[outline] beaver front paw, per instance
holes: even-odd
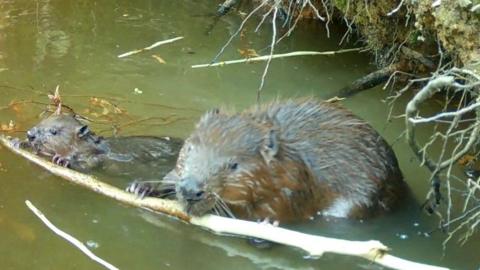
[[[70,165],[70,158],[61,156],[62,155],[56,154],[55,154],[52,159],[52,162],[57,165],[65,167],[69,167]]]
[[[158,184],[154,183],[150,181],[149,182],[143,181],[138,181],[136,180],[130,184],[125,190],[128,192],[135,194],[138,198],[142,199],[146,196],[150,196],[156,193],[156,188]]]
[[[31,148],[31,144],[27,141],[23,141],[17,138],[14,138],[10,140],[11,144],[14,148],[24,149]]]

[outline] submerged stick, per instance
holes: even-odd
[[[277,54],[267,55],[249,58],[240,59],[224,61],[220,62],[205,64],[192,65],[191,68],[200,68],[220,66],[242,63],[251,63],[263,61],[267,61],[273,59],[280,58],[284,58],[298,56],[303,56],[326,55],[328,56],[343,53],[361,51],[367,49],[364,47],[356,48],[348,49],[333,51],[326,51],[322,52],[314,51],[299,51],[281,54]]]
[[[0,141],[5,147],[54,174],[74,183],[78,184],[98,193],[120,201],[129,205],[167,214],[173,216],[190,223],[204,228],[218,234],[230,234],[247,237],[255,237],[290,246],[299,248],[305,251],[312,257],[319,257],[326,253],[334,253],[361,257],[381,265],[394,269],[444,270],[448,269],[409,261],[386,254],[388,248],[379,241],[352,241],[307,234],[281,228],[272,225],[222,217],[208,214],[201,217],[189,216],[176,201],[148,197],[141,199],[132,194],[110,185],[104,183],[91,176],[74,171],[51,163],[34,154],[15,146],[11,138],[0,136]]]
[[[144,48],[131,51],[127,52],[117,56],[118,58],[122,58],[145,51],[150,50],[164,44],[171,43],[178,40],[185,38],[183,37],[178,37],[170,39],[167,40],[159,41],[149,46]]]
[[[106,268],[112,270],[117,270],[119,269],[101,258],[97,256],[92,252],[80,241],[69,234],[65,232],[58,228],[46,218],[44,214],[39,210],[28,200],[26,200],[25,203],[30,210],[50,229],[55,233],[72,244],[76,247],[91,259],[97,262],[102,265]]]
[[[356,80],[349,85],[341,89],[340,90],[337,96],[343,98],[350,97],[358,93],[372,88],[388,80],[393,72],[399,67],[394,64],[386,67],[375,71],[364,76]]]

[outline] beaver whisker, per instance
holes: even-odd
[[[160,183],[160,184],[156,190],[155,194],[156,192],[160,198],[168,198],[176,195],[175,185],[174,184],[166,183]]]
[[[224,200],[216,193],[211,193],[214,195],[215,201],[214,207],[220,207],[220,208],[228,217],[235,218],[234,214],[233,213],[228,206]]]
[[[216,215],[221,216],[223,215],[219,213],[219,211],[216,206],[214,206],[213,211],[214,211]]]
[[[173,180],[168,180],[164,179],[159,181],[166,184],[170,184],[174,186],[177,184],[177,181]]]
[[[214,212],[218,215],[221,216],[226,217],[230,217],[227,211],[219,204],[215,204],[213,207]]]
[[[213,205],[215,206],[212,208],[215,214],[219,216],[226,217],[227,215],[227,214],[222,208],[217,205]]]
[[[161,180],[143,180],[140,182],[147,183],[159,183],[160,184],[164,182]]]
[[[159,197],[164,198],[168,198],[176,195],[176,192],[174,191],[170,191],[168,192],[164,192],[166,193],[160,192],[158,192],[162,195]]]

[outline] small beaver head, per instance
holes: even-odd
[[[47,156],[51,156],[58,155],[67,156],[83,147],[84,149],[90,139],[95,138],[94,140],[98,140],[98,138],[93,136],[88,127],[88,126],[76,119],[74,115],[60,114],[54,114],[44,119],[38,124],[29,130],[27,132],[27,138],[31,147],[40,154]]]
[[[177,170],[179,179],[176,183],[177,198],[185,205],[187,212],[194,215],[202,215],[209,211],[225,216],[243,218],[252,220],[268,218],[283,221],[301,216],[297,208],[305,208],[302,202],[312,199],[312,194],[299,194],[299,190],[304,193],[314,187],[313,180],[304,166],[300,163],[282,157],[280,146],[272,125],[266,122],[259,123],[244,115],[224,115],[215,110],[206,114],[198,123],[195,131],[187,140],[180,154]],[[303,196],[301,202],[295,198]]]

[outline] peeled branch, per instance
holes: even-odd
[[[117,56],[119,58],[123,58],[132,55],[140,53],[146,51],[151,50],[159,46],[176,41],[184,38],[182,37],[176,37],[171,39],[160,41],[159,41],[149,46],[144,48],[131,51],[121,54]]]
[[[381,265],[394,269],[442,270],[447,268],[418,263],[406,260],[387,254],[388,248],[380,242],[375,240],[365,241],[352,241],[307,234],[274,226],[270,224],[259,223],[222,217],[209,214],[199,217],[188,215],[177,201],[149,197],[141,199],[130,193],[100,181],[96,177],[77,172],[54,164],[28,151],[18,148],[16,141],[11,138],[0,135],[0,141],[6,148],[45,169],[55,175],[82,186],[96,192],[129,205],[169,215],[194,225],[200,226],[217,234],[226,234],[265,239],[269,241],[294,247],[304,250],[311,257],[319,257],[326,253],[334,253],[361,257]]]

